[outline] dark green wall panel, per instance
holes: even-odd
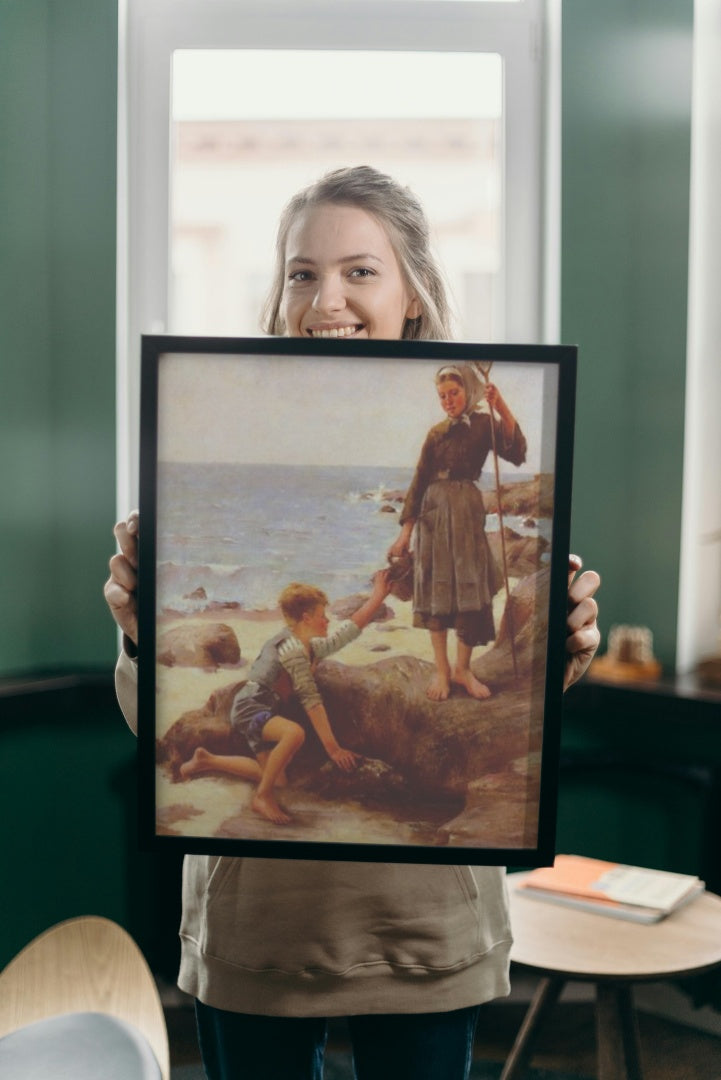
[[[587,0],[570,0],[563,5],[563,65],[562,340],[579,345],[579,380],[572,544],[603,577],[601,625],[605,633],[616,622],[641,623],[653,629],[657,656],[671,669],[675,658],[682,473],[689,204],[692,0],[613,0],[600,6]]]
[[[11,668],[21,657],[25,664],[46,646],[47,620],[32,615],[43,611],[51,585],[51,551],[48,518],[52,501],[51,462],[51,388],[47,375],[49,297],[48,240],[48,37],[45,4],[0,3],[0,145],[3,154],[0,163],[0,407],[0,501],[0,563],[4,569],[0,586],[0,670]]]
[[[0,449],[2,453],[0,555],[4,569],[0,629],[0,674],[59,666],[85,667],[112,663],[116,637],[102,600],[101,588],[112,547],[115,473],[114,341],[115,337],[115,208],[117,41],[117,0],[0,0],[0,144],[3,148],[0,176],[0,339],[2,343],[2,394],[0,398]]]

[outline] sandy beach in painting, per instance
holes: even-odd
[[[242,780],[213,774],[174,784],[164,768],[158,767],[156,793],[159,825],[164,832],[167,828],[192,838],[225,835],[236,815],[244,838],[268,839],[269,831],[278,839],[307,840],[310,834],[327,841],[401,844],[424,842],[419,822],[394,820],[378,810],[365,808],[357,801],[324,800],[305,789],[284,791],[283,801],[297,818],[297,824],[280,828],[262,821],[249,809],[254,786]],[[176,617],[163,615],[158,621],[158,633],[194,623],[221,622],[233,629],[241,648],[241,665],[209,671],[189,667],[157,665],[157,735],[160,739],[185,711],[202,707],[214,691],[246,677],[249,668],[265,641],[284,625],[279,612],[231,610]],[[393,616],[370,624],[358,639],[333,658],[350,666],[363,666],[384,659],[409,655],[432,662],[429,633],[412,627],[412,604],[389,596],[386,603]],[[495,598],[496,619],[499,623],[506,597],[503,591]],[[473,655],[479,657],[488,646],[479,648]]]

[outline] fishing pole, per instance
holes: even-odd
[[[504,531],[499,464],[496,443],[493,407],[489,402],[491,437],[495,476],[497,500],[497,509],[501,542],[504,581],[507,599],[506,609],[508,622],[514,677],[518,678],[518,669],[515,644],[515,634],[512,605],[510,593],[507,561],[506,542]],[[487,387],[490,383],[489,376],[493,361],[472,361],[470,366]]]

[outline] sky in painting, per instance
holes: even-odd
[[[159,379],[158,458],[165,461],[289,464],[414,466],[424,438],[430,427],[443,419],[433,380],[440,364],[437,360],[306,357],[172,354],[161,358]],[[526,434],[529,451],[524,471],[552,471],[554,438],[551,407],[544,421],[542,399],[555,401],[556,370],[554,366],[501,361],[494,364],[491,375]]]

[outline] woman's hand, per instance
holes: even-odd
[[[575,575],[582,567],[582,559],[572,554],[569,558],[567,630],[566,647],[567,655],[563,687],[564,691],[582,676],[588,668],[600,642],[600,633],[597,626],[598,605],[593,597],[600,585],[600,576],[594,571],[586,571],[576,579]]]
[[[413,528],[413,521],[406,521],[401,527],[400,534],[387,551],[387,558],[390,559],[402,557],[408,553],[410,546],[411,537]]]
[[[493,383],[488,383],[485,388],[484,395],[492,414],[494,410],[498,413],[504,428],[504,432],[510,437],[512,436],[516,421],[514,416],[497,387]]]
[[[139,518],[138,510],[129,514],[128,519],[115,524],[114,533],[121,552],[113,556],[109,561],[110,575],[104,586],[104,596],[114,619],[122,631],[136,646],[138,641],[137,590],[138,546]]]
[[[409,543],[401,534],[389,548],[387,552],[388,559],[399,558],[404,556],[409,549]]]

